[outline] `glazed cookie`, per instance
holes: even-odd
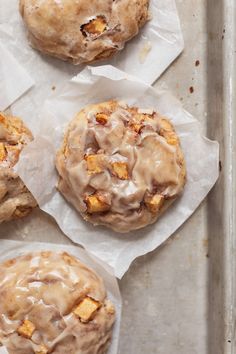
[[[109,58],[124,47],[125,43],[138,34],[139,30],[148,20],[148,10],[149,0],[90,0],[89,3],[85,0],[20,0],[20,11],[29,33],[29,39],[33,47],[47,54],[78,64]]]
[[[72,256],[66,253],[59,254],[47,251],[25,255],[8,261],[0,265],[0,341],[8,350],[10,354],[45,354],[49,353],[60,354],[103,354],[107,352],[112,334],[112,327],[115,320],[115,309],[112,303],[108,300],[103,281],[97,274]]]
[[[13,166],[17,163],[21,151],[25,145],[33,139],[31,132],[26,128],[22,121],[18,118],[4,115],[5,114],[0,113],[0,223],[10,220],[14,218],[18,218],[26,216],[37,204],[35,200],[18,175],[13,170]]]
[[[60,176],[58,188],[64,196],[82,215],[84,219],[95,225],[104,225],[120,232],[127,232],[141,228],[156,221],[159,216],[182,191],[184,186],[186,173],[184,159],[179,140],[171,123],[164,117],[152,110],[145,110],[134,107],[130,107],[121,102],[111,101],[88,106],[78,113],[69,126],[65,136],[63,145],[57,155],[56,165]]]

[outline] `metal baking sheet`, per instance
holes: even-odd
[[[236,304],[234,279],[235,261],[235,196],[236,188],[235,167],[236,147],[235,142],[236,128],[233,119],[236,109],[233,97],[236,76],[235,69],[236,36],[235,32],[236,8],[235,0],[176,0],[184,34],[186,47],[184,52],[155,85],[169,87],[183,103],[186,109],[199,118],[204,132],[209,138],[218,140],[221,144],[221,173],[218,183],[193,216],[159,249],[135,261],[129,271],[120,282],[123,299],[123,319],[120,343],[120,354],[194,354],[234,354],[236,346],[235,339],[235,319],[234,308]],[[52,219],[40,211],[36,209],[28,219],[1,225],[0,235],[5,238],[70,243],[57,227]]]

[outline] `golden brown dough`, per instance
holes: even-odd
[[[58,188],[67,200],[80,212],[84,219],[96,225],[104,225],[120,232],[126,232],[141,228],[156,221],[159,216],[182,191],[185,183],[186,172],[184,159],[179,140],[171,123],[164,117],[152,110],[143,110],[136,107],[129,107],[125,103],[113,101],[87,106],[72,120],[66,132],[63,145],[57,155],[56,165],[60,176]]]
[[[31,132],[28,130],[20,119],[15,117],[7,116],[0,112],[0,223],[10,220],[14,218],[18,218],[26,216],[37,204],[34,198],[17,174],[13,170],[13,166],[17,163],[21,151],[25,145],[33,139]]]
[[[89,0],[52,0],[20,0],[20,11],[29,33],[29,39],[33,47],[47,54],[78,64],[109,58],[124,47],[125,43],[135,36],[148,19],[148,10],[149,0]]]
[[[112,303],[108,300],[103,281],[95,272],[88,268],[74,257],[66,253],[55,253],[48,251],[27,254],[8,261],[0,265],[0,341],[8,350],[10,354],[31,354],[35,353],[46,354],[50,353],[59,354],[105,354],[109,346],[112,333],[112,328],[115,318],[115,309]]]

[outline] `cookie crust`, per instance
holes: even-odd
[[[124,47],[125,43],[138,34],[139,30],[148,21],[148,12],[149,0],[90,0],[89,3],[85,0],[20,0],[20,12],[28,30],[29,39],[32,46],[42,52],[60,59],[70,61],[74,64],[78,64],[91,62],[110,58]]]
[[[0,311],[1,315],[0,326],[0,341],[8,350],[10,354],[19,353],[30,354],[34,353],[77,354],[105,354],[109,346],[112,333],[112,327],[115,320],[115,309],[112,303],[108,300],[103,281],[95,272],[87,267],[74,257],[66,253],[56,253],[48,251],[25,254],[0,265]]]
[[[124,103],[115,101],[111,101],[88,106],[77,114],[70,124],[65,135],[63,144],[57,155],[56,164],[59,175],[58,189],[71,204],[80,212],[84,219],[95,225],[104,225],[116,231],[123,233],[142,228],[155,222],[162,213],[181,193],[185,185],[186,173],[184,158],[179,139],[170,121],[153,110],[145,110],[134,107],[130,107]]]
[[[33,138],[31,133],[22,121],[22,120],[16,117],[8,116],[0,112],[0,223],[16,218],[20,218],[28,215],[33,208],[37,206],[37,203],[18,175],[14,172],[13,167],[17,163],[20,154],[25,145],[29,143]]]

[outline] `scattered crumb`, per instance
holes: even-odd
[[[203,239],[202,243],[203,241],[203,247],[208,248],[208,239]]]
[[[223,35],[227,32],[226,31],[224,28],[223,31],[222,40],[223,40],[225,36]]]
[[[191,94],[194,93],[194,87],[192,85],[189,89],[189,91]]]
[[[147,41],[143,46],[140,51],[139,55],[139,59],[140,63],[144,63],[148,55],[152,48],[151,42],[149,41]]]
[[[198,60],[196,60],[195,65],[197,68],[200,64],[200,61]]]
[[[220,159],[219,164],[219,170],[221,173],[222,169],[222,163]]]

